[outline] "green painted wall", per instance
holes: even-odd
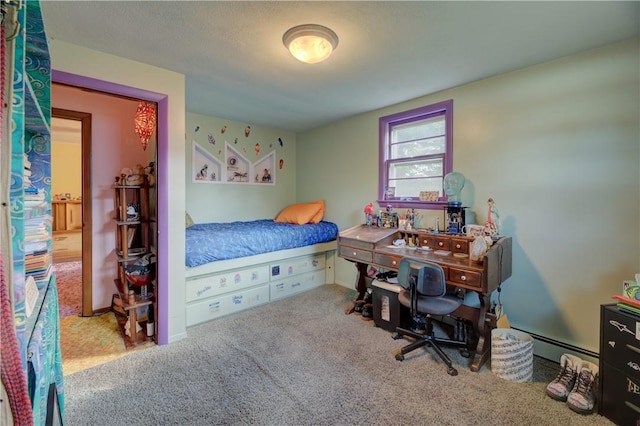
[[[513,237],[513,276],[505,283],[502,297],[511,325],[596,352],[599,342],[599,305],[612,302],[611,295],[620,292],[623,279],[631,279],[640,269],[640,65],[639,42],[635,39],[486,79],[346,119],[297,135],[297,198],[324,198],[327,203],[326,218],[337,223],[341,230],[362,223],[364,205],[376,199],[378,180],[378,117],[449,99],[454,100],[454,169],[468,178],[461,198],[480,223],[487,219],[487,198],[493,197],[500,212],[504,233]],[[339,258],[336,264],[336,282],[352,289],[355,279],[355,267]],[[427,224],[443,212],[423,212]]]
[[[187,113],[186,118],[186,209],[196,223],[219,222],[273,218],[283,207],[296,201],[296,135],[292,133],[219,118]],[[253,184],[256,178],[255,173],[247,177],[248,182],[244,183],[227,182],[226,154],[225,141],[234,150],[246,158],[249,163],[259,162],[274,151],[274,166],[270,173],[276,184]],[[208,182],[194,179],[202,167],[202,160],[194,164],[193,159],[194,142],[212,157],[212,161],[208,161],[208,173],[210,178],[216,160],[220,162],[222,167],[222,177],[217,173],[218,182]],[[258,178],[261,182],[264,167],[259,167]],[[244,133],[249,125],[248,136]],[[260,148],[256,154],[256,143]]]

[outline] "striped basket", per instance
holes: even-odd
[[[531,382],[533,374],[533,340],[531,336],[518,330],[497,328],[492,330],[491,351],[491,369],[494,374],[506,380],[516,382]]]

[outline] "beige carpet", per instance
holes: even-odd
[[[187,337],[171,344],[133,352],[121,359],[65,377],[65,425],[245,425],[290,426],[383,425],[493,426],[532,425],[610,426],[611,422],[596,414],[585,416],[575,413],[564,404],[546,396],[545,387],[558,371],[559,365],[534,357],[534,380],[530,383],[509,382],[494,375],[487,364],[477,373],[469,370],[469,361],[452,348],[445,349],[459,370],[459,376],[451,377],[430,350],[417,350],[403,362],[396,361],[393,354],[408,341],[394,341],[390,333],[355,315],[345,315],[344,310],[356,292],[336,285],[326,285],[295,296],[189,328]]]

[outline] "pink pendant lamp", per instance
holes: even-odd
[[[146,150],[148,144],[151,136],[155,130],[156,126],[156,112],[155,105],[151,103],[142,102],[138,105],[134,121],[135,125],[135,133],[140,136],[140,141],[143,147],[143,150]]]

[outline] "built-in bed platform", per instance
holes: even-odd
[[[337,248],[337,239],[330,241],[225,260],[218,260],[193,267],[186,267],[186,325],[191,326],[296,294],[334,281],[334,267]]]

